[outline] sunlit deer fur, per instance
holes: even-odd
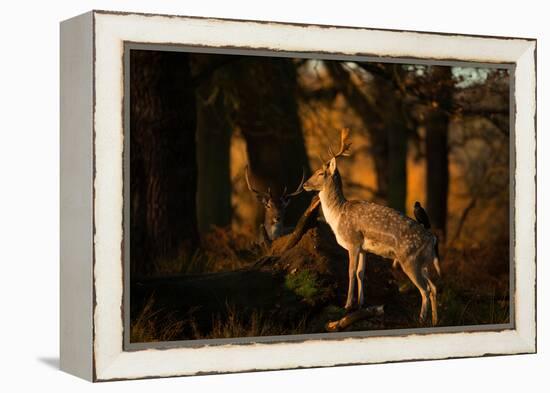
[[[355,283],[358,287],[357,304],[360,308],[364,301],[364,279],[366,259],[366,251],[397,262],[408,277],[419,290],[422,300],[420,315],[420,321],[424,322],[427,316],[429,296],[432,314],[432,324],[437,325],[437,288],[429,276],[428,267],[432,263],[439,275],[439,262],[434,250],[435,237],[419,223],[397,211],[388,207],[366,201],[346,200],[343,193],[341,178],[337,168],[337,157],[348,155],[350,143],[347,142],[347,132],[342,132],[341,150],[336,154],[332,154],[332,159],[318,170],[304,183],[303,188],[307,191],[318,191],[324,216],[335,235],[338,244],[347,250],[349,255],[349,284],[345,307],[348,311],[353,307],[354,301]]]
[[[267,192],[258,191],[251,185],[248,173],[248,166],[245,169],[245,178],[249,190],[253,192],[264,207],[264,222],[260,227],[260,242],[265,242],[269,243],[282,236],[289,233],[291,229],[284,226],[284,221],[286,210],[290,202],[291,198],[297,196],[303,191],[302,187],[305,179],[305,172],[302,173],[302,178],[298,187],[293,193],[287,194],[287,188],[285,187],[281,196],[279,197],[275,197],[269,188]]]

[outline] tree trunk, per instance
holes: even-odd
[[[433,109],[426,115],[426,146],[427,168],[427,211],[432,227],[444,234],[446,233],[447,203],[449,180],[448,157],[447,149],[448,139],[448,117],[438,109]]]
[[[286,186],[291,193],[298,186],[303,169],[308,177],[310,172],[296,100],[297,86],[296,66],[291,60],[254,57],[249,57],[229,66],[227,77],[228,90],[234,105],[233,119],[245,138],[247,146],[248,163],[255,187],[265,192],[269,187],[275,196],[280,196]],[[286,211],[285,225],[290,226],[295,224],[309,203],[308,198],[303,194],[292,200]],[[253,220],[258,224],[263,221],[263,208],[258,204],[257,215]],[[237,86],[234,81],[239,81]]]
[[[409,132],[404,115],[404,111],[402,97],[401,93],[395,89],[391,81],[376,76],[377,84],[377,101],[381,103],[380,111],[383,115],[384,133],[387,139],[387,201],[389,206],[406,214],[407,178],[407,166],[408,138]],[[387,64],[383,67],[392,67],[385,72],[389,75],[395,75],[399,70],[400,66]]]
[[[146,275],[152,273],[158,260],[173,257],[197,243],[198,237],[195,202],[197,175],[195,147],[196,112],[194,91],[192,85],[188,53],[132,50],[130,56],[130,147],[131,154],[130,193],[131,274]]]
[[[230,149],[230,141],[232,128],[227,116],[223,89],[220,88],[217,74],[214,69],[196,90],[197,104],[197,157],[198,173],[197,212],[199,231],[203,233],[209,231],[212,226],[226,226],[230,224],[232,212],[231,207]],[[193,75],[203,75],[222,60],[218,56],[210,55],[192,55]]]
[[[452,76],[450,67],[442,66],[433,66],[431,70],[432,83],[437,86],[431,106],[427,110],[425,115],[426,137],[427,177],[427,211],[433,228],[444,237],[446,233],[448,189],[449,189],[448,144],[449,111],[452,103]]]

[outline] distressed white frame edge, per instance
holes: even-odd
[[[63,22],[60,27],[60,317],[60,369],[88,380],[93,379],[93,334],[92,330],[93,298],[93,223],[92,219],[93,205],[93,112],[93,13],[90,12]]]
[[[95,139],[94,218],[95,225],[94,248],[95,257],[94,282],[96,306],[94,312],[94,380],[103,380],[294,368],[299,367],[320,367],[333,365],[521,353],[536,352],[535,295],[535,206],[536,202],[535,187],[535,58],[536,42],[532,40],[445,35],[334,27],[304,26],[270,23],[94,12],[95,67],[94,72],[95,103],[94,120]],[[365,54],[393,57],[406,57],[485,62],[516,63],[515,77],[516,183],[515,219],[516,227],[515,269],[516,277],[516,312],[515,329],[497,332],[450,333],[393,337],[351,338],[339,340],[313,340],[302,343],[278,343],[189,348],[157,349],[123,352],[123,322],[121,316],[123,287],[121,254],[123,213],[122,209],[123,127],[123,41],[208,46],[247,47],[302,52],[331,52],[345,54]]]

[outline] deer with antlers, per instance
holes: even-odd
[[[280,197],[274,196],[269,187],[267,192],[259,191],[252,186],[249,178],[248,165],[245,169],[245,178],[248,189],[256,195],[257,199],[261,202],[265,209],[264,222],[260,227],[260,242],[269,244],[276,239],[291,232],[292,229],[284,226],[284,219],[287,208],[292,198],[300,194],[303,190],[303,186],[305,179],[305,173],[302,169],[302,177],[300,183],[294,192],[288,194],[286,185]]]
[[[395,264],[399,264],[404,272],[420,292],[422,302],[419,320],[425,322],[428,310],[428,297],[431,308],[433,325],[437,325],[437,288],[429,276],[428,266],[432,264],[440,275],[439,263],[435,249],[436,241],[434,235],[414,220],[391,208],[367,201],[348,200],[344,197],[342,182],[337,166],[337,158],[350,155],[349,131],[345,128],[341,133],[341,149],[335,154],[329,149],[332,158],[312,175],[303,185],[305,191],[318,191],[324,216],[336,237],[337,243],[348,251],[349,259],[349,283],[345,307],[349,312],[354,306],[355,283],[358,287],[357,305],[360,309],[364,301],[364,288],[363,284],[366,265],[366,253],[369,252],[393,260]]]

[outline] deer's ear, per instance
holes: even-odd
[[[329,165],[329,171],[330,175],[333,175],[336,169],[336,158],[333,157],[330,162]]]

